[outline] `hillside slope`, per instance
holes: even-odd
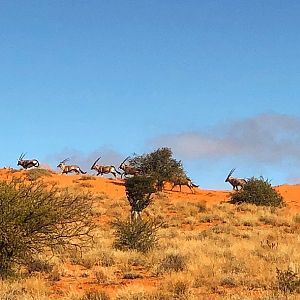
[[[62,175],[42,169],[23,171],[8,169],[0,169],[0,180],[10,180],[15,177],[30,180],[42,179],[48,185],[56,184],[73,192],[91,192],[95,197],[94,218],[97,227],[94,235],[95,244],[85,253],[59,253],[50,258],[41,256],[45,263],[53,265],[54,270],[42,273],[37,272],[18,284],[0,281],[0,299],[6,299],[10,291],[14,289],[25,299],[47,299],[72,300],[97,299],[92,297],[80,298],[91,290],[105,293],[104,299],[142,299],[146,300],[161,299],[232,299],[231,295],[241,295],[233,299],[241,300],[253,300],[262,297],[269,300],[273,294],[272,285],[276,277],[276,268],[283,270],[290,266],[298,268],[300,257],[298,253],[300,225],[299,219],[300,201],[300,185],[282,185],[275,188],[283,195],[288,207],[278,210],[250,205],[240,206],[231,205],[226,203],[232,191],[195,189],[195,195],[186,187],[182,187],[182,193],[177,186],[172,192],[167,185],[165,192],[156,194],[153,202],[142,214],[161,219],[165,225],[160,229],[158,245],[148,255],[131,251],[121,251],[113,248],[114,230],[111,223],[115,218],[126,219],[129,215],[129,208],[125,192],[124,181],[87,175]],[[34,291],[35,298],[28,294]]]
[[[60,175],[59,173],[45,172],[46,176],[41,172],[37,174],[39,178],[44,180],[45,182],[58,184],[58,186],[66,188],[76,188],[95,193],[103,193],[110,196],[110,198],[121,198],[125,196],[124,180],[86,175]],[[232,192],[231,190],[206,190],[199,188],[195,189],[195,194],[192,194],[188,187],[184,186],[182,188],[182,192],[179,192],[179,187],[175,187],[173,191],[170,191],[170,187],[166,186],[166,190],[163,192],[167,193],[169,199],[174,202],[186,200],[187,198],[191,202],[206,202],[210,204],[218,203],[226,201]],[[300,184],[295,185],[283,184],[274,188],[279,191],[290,208],[296,211],[300,209]],[[32,170],[28,171],[24,170],[19,171],[8,169],[0,169],[0,180],[7,180],[13,177],[13,176],[26,178],[31,172],[33,173],[39,170]]]

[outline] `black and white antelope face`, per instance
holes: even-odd
[[[76,165],[68,165],[64,164],[70,159],[68,158],[60,162],[60,163],[56,166],[62,170],[62,173],[60,174],[65,174],[73,172],[77,174],[86,174],[86,172],[82,171],[80,167]]]
[[[225,182],[229,182],[233,187],[233,190],[237,190],[240,188],[238,187],[243,188],[243,186],[248,182],[244,179],[240,178],[235,178],[231,176],[235,170],[235,168],[233,168],[229,173],[226,179],[225,178]]]
[[[109,174],[109,173],[113,174],[116,179],[117,175],[115,174],[123,175],[118,171],[117,171],[115,167],[112,165],[109,166],[97,164],[101,157],[99,157],[93,164],[91,167],[91,170],[93,170],[97,171],[97,177],[100,173],[101,177],[104,174]]]
[[[127,175],[131,175],[135,176],[141,174],[140,170],[138,170],[134,167],[124,163],[129,159],[129,156],[120,164],[119,169],[121,169],[123,172],[121,176],[122,179],[123,175],[126,177]]]
[[[18,165],[19,165],[25,169],[31,168],[34,167],[39,167],[39,163],[38,160],[35,159],[31,160],[24,160],[23,158],[25,157],[26,153],[22,153],[19,158],[17,164]]]

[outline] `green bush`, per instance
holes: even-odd
[[[284,204],[283,197],[273,188],[268,180],[262,177],[258,178],[251,177],[253,178],[249,179],[242,189],[237,192],[233,193],[229,202],[234,204],[245,203],[249,203],[262,206],[282,207]]]
[[[136,177],[127,178],[125,181],[126,195],[129,203],[131,207],[131,214],[132,218],[138,216],[140,216],[140,214],[151,202],[151,195],[155,192],[153,179],[151,177],[139,176],[134,176]]]
[[[86,245],[91,242],[92,237],[90,234],[94,226],[92,222],[92,199],[90,195],[86,194],[73,195],[66,190],[61,190],[54,186],[46,186],[40,181],[32,181],[28,182],[15,179],[8,182],[0,181],[0,276],[4,277],[10,274],[13,270],[15,266],[21,265],[26,266],[28,262],[34,261],[38,254],[46,250],[66,249],[70,247],[81,247]]]
[[[186,177],[181,161],[178,161],[171,156],[173,156],[172,149],[164,147],[156,150],[148,154],[141,155],[134,158],[130,160],[130,164],[140,171],[144,174],[151,177],[155,180],[155,184],[157,191],[162,191],[164,186],[164,182],[171,181],[174,176],[178,177]]]
[[[118,219],[113,222],[113,226],[115,230],[115,237],[114,248],[122,250],[136,250],[142,252],[146,252],[150,250],[154,247],[157,242],[157,230],[162,226],[162,222],[157,220],[145,220],[139,219],[133,220],[129,219],[123,221]]]

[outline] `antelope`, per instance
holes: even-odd
[[[233,187],[233,191],[234,190],[238,191],[239,190],[238,187],[240,187],[242,189],[245,184],[247,183],[246,179],[239,178],[235,178],[231,176],[232,174],[235,170],[235,168],[233,168],[229,173],[226,179],[225,178],[225,182],[229,182]]]
[[[129,175],[133,175],[133,176],[141,174],[140,170],[139,170],[134,167],[124,163],[128,160],[129,156],[120,164],[119,169],[120,169],[124,172],[121,174],[121,178],[122,178],[124,174],[124,176]]]
[[[19,158],[17,164],[18,165],[22,166],[25,170],[26,169],[34,167],[39,167],[39,161],[35,159],[31,160],[23,160],[23,158],[24,158],[26,154],[24,153],[22,153]]]
[[[171,182],[173,185],[171,189],[171,191],[173,190],[175,186],[179,185],[180,189],[180,193],[181,191],[181,186],[185,186],[189,187],[189,188],[193,194],[195,193],[194,188],[194,187],[198,187],[198,185],[195,185],[191,180],[191,179],[186,176],[174,176],[171,180]]]
[[[101,157],[99,157],[93,164],[91,167],[91,170],[94,170],[98,172],[96,175],[98,176],[100,173],[101,177],[103,174],[109,174],[109,173],[113,174],[115,178],[117,178],[116,173],[120,175],[123,175],[118,171],[117,171],[115,167],[113,165],[109,166],[101,165],[97,164]]]
[[[61,175],[62,174],[66,174],[71,172],[75,172],[77,174],[86,174],[86,172],[82,171],[79,166],[75,165],[67,165],[64,163],[70,159],[68,158],[66,159],[65,159],[59,163],[57,167],[61,169],[62,171]]]

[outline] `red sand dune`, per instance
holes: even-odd
[[[231,190],[206,190],[199,188],[195,188],[195,194],[192,194],[188,187],[184,186],[182,188],[182,192],[179,192],[179,187],[175,187],[173,191],[170,191],[170,187],[166,186],[166,190],[168,197],[171,201],[183,201],[187,199],[191,202],[204,201],[211,204],[226,201],[230,195]],[[89,180],[90,186],[85,189],[97,193],[104,193],[108,195],[112,198],[120,198],[125,196],[124,181],[119,179],[111,179],[93,176],[93,180]],[[275,188],[283,197],[288,206],[292,209],[296,211],[300,210],[300,184],[294,185],[285,184],[275,187]],[[52,176],[47,176],[43,178],[45,182],[56,183],[62,187],[71,187],[79,184],[85,182],[85,180],[79,180],[85,176],[77,175],[61,175],[57,173],[53,173]],[[13,176],[21,177],[25,177],[27,171],[19,171],[8,169],[0,169],[0,180],[7,180]]]

